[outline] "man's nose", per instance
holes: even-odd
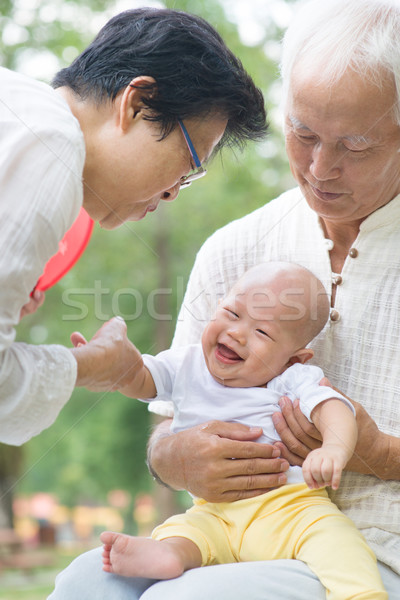
[[[318,144],[313,150],[312,157],[312,161],[309,169],[312,176],[319,181],[326,181],[339,178],[341,173],[339,163],[340,158],[336,152],[322,144]]]

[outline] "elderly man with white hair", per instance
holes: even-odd
[[[390,600],[400,600],[400,383],[398,369],[400,359],[400,135],[400,3],[396,0],[311,0],[300,6],[284,38],[282,65],[286,145],[290,166],[298,187],[215,233],[200,250],[190,279],[173,344],[178,345],[197,342],[219,298],[246,269],[261,261],[283,260],[299,262],[321,279],[331,297],[330,321],[312,344],[316,361],[336,387],[351,398],[356,409],[359,436],[356,448],[338,491],[330,494],[341,510],[354,521],[377,556],[379,569]],[[230,423],[212,422],[204,426],[169,436],[167,420],[153,436],[149,456],[152,471],[165,483],[216,503],[253,497],[285,482],[288,464],[301,464],[308,452],[320,443],[315,429],[302,418],[296,404],[283,397],[273,422],[283,441],[274,447],[256,443],[261,431]],[[301,562],[290,560],[220,565],[189,571],[177,579],[161,582],[122,578],[102,572],[99,549],[78,558],[59,578],[51,600],[87,599],[150,600],[188,599],[249,600],[324,600],[325,590],[312,572]]]

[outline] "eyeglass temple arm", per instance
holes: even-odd
[[[199,159],[195,149],[188,133],[185,126],[181,120],[178,120],[178,123],[181,129],[184,136],[189,149],[194,161],[197,168],[201,167],[201,162]]]

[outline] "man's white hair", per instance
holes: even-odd
[[[309,0],[300,3],[292,21],[284,37],[281,70],[283,82],[283,101],[286,101],[292,70],[296,64],[300,63],[312,72],[318,74],[316,82],[329,86],[338,81],[349,68],[379,86],[389,77],[395,82],[397,102],[393,109],[394,120],[400,125],[400,0]]]

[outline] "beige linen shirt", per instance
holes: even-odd
[[[83,135],[66,102],[51,87],[0,67],[0,335],[0,442],[19,445],[49,426],[53,422],[73,391],[76,379],[76,361],[68,349],[58,345],[36,346],[15,342],[15,330],[22,306],[26,303],[48,259],[57,252],[59,242],[78,214],[83,199],[82,176],[85,154]]]
[[[394,436],[400,436],[400,195],[371,215],[362,223],[359,234],[346,260],[341,274],[342,282],[337,288],[334,312],[324,329],[311,345],[315,352],[314,361],[340,390],[363,405],[382,431]],[[297,262],[308,268],[321,279],[330,294],[332,287],[332,275],[329,252],[333,243],[325,238],[317,216],[308,206],[298,189],[293,189],[247,216],[229,224],[211,236],[198,253],[178,320],[174,345],[191,344],[199,341],[203,328],[212,315],[218,301],[246,269],[259,262],[271,260],[285,260]],[[376,477],[347,472],[343,477],[340,489],[332,495],[333,499],[361,530],[379,559],[400,573],[400,481],[381,481]]]

